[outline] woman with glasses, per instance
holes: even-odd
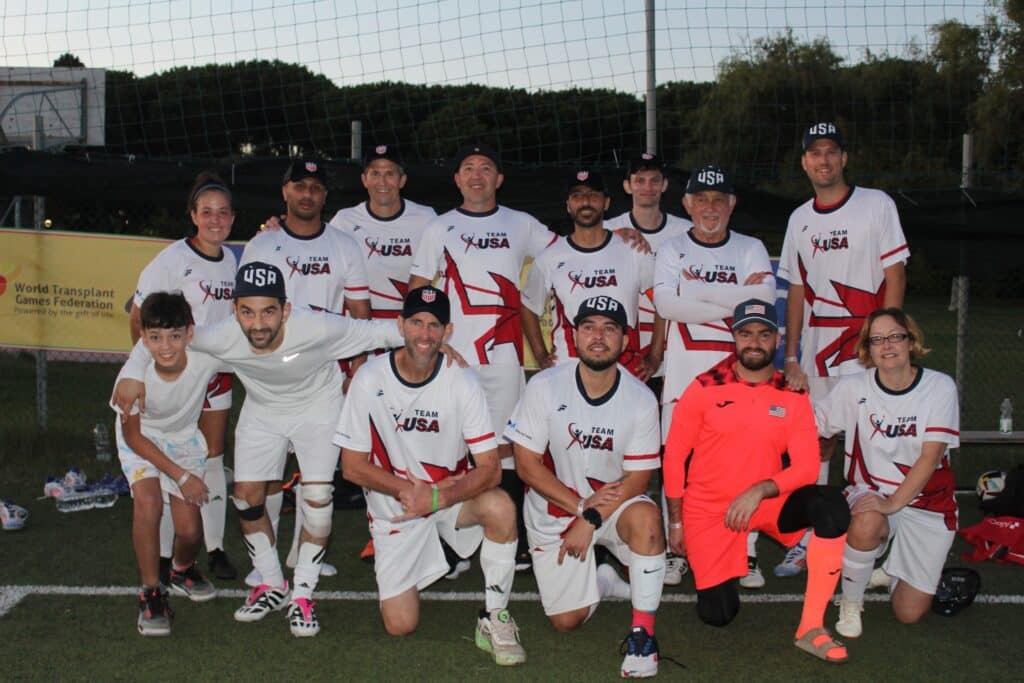
[[[842,597],[836,631],[846,638],[857,638],[862,632],[863,597],[878,557],[892,544],[883,568],[888,575],[893,613],[901,623],[916,623],[928,611],[958,524],[949,449],[959,447],[959,412],[956,385],[949,376],[918,365],[926,352],[923,333],[914,320],[898,308],[879,309],[866,318],[857,343],[858,358],[868,369],[863,373],[843,377],[826,398],[814,407],[821,436],[828,437],[845,431],[845,492],[852,514],[843,561]]]

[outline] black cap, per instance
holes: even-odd
[[[464,161],[470,156],[479,155],[483,156],[491,160],[495,165],[498,171],[502,173],[502,167],[500,158],[496,150],[490,146],[482,143],[476,143],[464,146],[457,151],[453,160],[454,166],[454,173],[458,171]]]
[[[751,299],[741,303],[734,309],[733,320],[731,329],[735,331],[750,322],[760,322],[778,330],[778,316],[774,305],[759,299]]]
[[[401,316],[407,319],[420,312],[428,312],[435,316],[442,325],[447,325],[450,320],[450,303],[448,298],[440,289],[427,285],[409,291],[404,301]]]
[[[654,154],[644,152],[630,159],[627,164],[627,178],[631,175],[643,170],[655,170],[663,173],[666,165],[662,159]]]
[[[377,144],[370,152],[366,154],[363,160],[363,166],[364,170],[374,161],[381,159],[390,161],[401,167],[402,161],[396,146],[384,144]]]
[[[728,194],[735,194],[735,189],[730,175],[723,169],[715,165],[706,165],[693,171],[690,176],[685,190],[686,194],[692,194],[704,191],[716,191]]]
[[[293,159],[283,177],[282,185],[292,182],[297,182],[309,177],[312,177],[318,180],[326,187],[328,183],[326,171],[321,161],[314,159]]]
[[[280,270],[274,265],[262,262],[251,262],[240,267],[236,274],[233,296],[236,300],[245,297],[267,297],[279,299],[286,299],[286,292],[284,278]]]
[[[593,316],[602,316],[610,319],[616,323],[625,331],[628,327],[628,321],[626,311],[622,304],[614,298],[603,295],[599,295],[584,300],[579,307],[572,324],[577,327],[586,318]]]
[[[584,186],[601,192],[607,195],[608,191],[601,173],[594,171],[583,169],[572,172],[572,173],[567,179],[566,188],[567,192],[578,186]]]
[[[827,121],[816,123],[810,126],[803,136],[802,148],[805,152],[816,140],[823,139],[831,140],[837,144],[840,149],[845,149],[845,145],[843,137],[837,125],[834,122]]]

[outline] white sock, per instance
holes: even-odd
[[[279,492],[267,496],[265,500],[265,511],[272,526],[275,539],[279,538],[279,524],[283,502],[283,492]]]
[[[312,599],[312,595],[317,585],[321,565],[325,556],[325,547],[308,541],[302,543],[299,547],[293,581],[293,599],[298,598]]]
[[[652,556],[646,556],[633,553],[630,565],[630,574],[631,602],[634,609],[645,612],[652,613],[657,610],[661,600],[665,571],[666,554],[663,552]]]
[[[169,500],[164,499],[163,506],[159,529],[160,541],[160,556],[164,558],[171,558],[173,554],[173,550],[175,535],[173,521],[170,508]]]
[[[842,565],[842,599],[849,601],[862,602],[867,584],[873,571],[878,549],[864,551],[853,549],[848,543],[844,549]]]
[[[255,568],[260,572],[263,583],[274,587],[282,587],[285,582],[276,546],[271,544],[269,539],[264,532],[256,532],[244,535],[249,554]]]
[[[759,536],[759,532],[754,532],[748,533],[747,540],[747,557],[757,558],[756,543]]]
[[[484,578],[485,588],[485,606],[488,611],[498,610],[506,608],[509,600],[514,576],[515,557],[518,543],[514,540],[508,543],[498,543],[490,540],[485,537],[482,542],[480,552],[480,563]]]
[[[222,550],[224,543],[224,533],[227,497],[227,491],[223,455],[213,456],[206,460],[203,480],[209,491],[209,502],[201,507],[201,513],[206,551]]]

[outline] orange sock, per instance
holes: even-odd
[[[843,554],[846,542],[846,534],[836,538],[822,538],[812,533],[807,548],[807,582],[801,620],[795,636],[799,638],[809,630],[823,626],[824,611],[833,595],[841,573]]]

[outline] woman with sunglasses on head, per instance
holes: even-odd
[[[845,492],[852,514],[843,561],[842,597],[836,631],[847,639],[861,636],[864,592],[873,573],[875,560],[892,544],[883,568],[888,577],[893,613],[901,623],[917,623],[929,609],[958,523],[949,450],[959,446],[959,410],[956,383],[947,375],[918,365],[926,352],[922,330],[910,316],[896,308],[879,309],[866,318],[857,342],[858,358],[868,368],[865,373],[845,376],[815,409],[820,435],[826,438],[845,431]]]

